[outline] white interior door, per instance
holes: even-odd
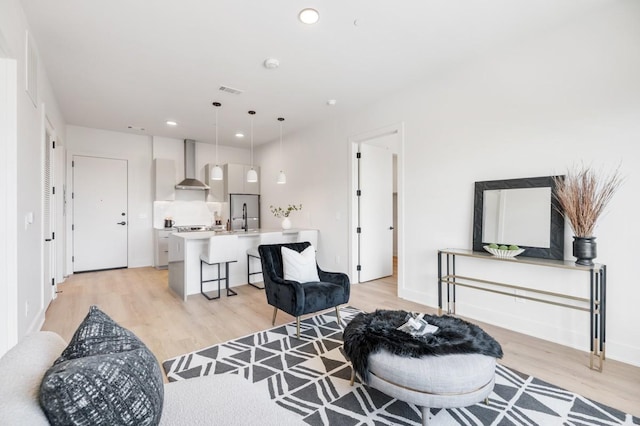
[[[393,275],[393,183],[392,168],[393,154],[388,148],[375,146],[367,143],[361,143],[359,148],[360,156],[358,163],[358,186],[360,190],[359,203],[359,263],[360,267],[359,276],[359,282],[368,281]]]
[[[127,199],[127,161],[123,160],[81,156],[73,156],[73,176],[73,268],[74,272],[121,268],[127,267],[127,240],[128,222]]]

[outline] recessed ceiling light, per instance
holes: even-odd
[[[278,59],[272,58],[266,58],[263,64],[265,68],[270,69],[276,69],[278,68],[280,64]]]
[[[298,17],[300,21],[306,24],[314,24],[318,22],[319,18],[319,13],[317,10],[310,8],[305,8],[300,12]]]
[[[244,138],[245,135],[243,133],[239,132],[235,134],[235,137],[238,138]]]
[[[177,122],[170,120],[166,121],[166,123],[168,126],[177,126]]]

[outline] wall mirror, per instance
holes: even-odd
[[[564,256],[564,218],[554,194],[556,189],[553,176],[542,177],[475,182],[474,205],[473,250],[484,251],[483,246],[492,243],[517,245],[526,250],[521,256],[562,260]]]

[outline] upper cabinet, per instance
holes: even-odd
[[[216,166],[213,164],[205,164],[205,182],[210,188],[207,192],[207,197],[206,201],[213,202],[222,202],[229,201],[229,194],[260,194],[260,167],[254,166],[258,176],[258,182],[250,183],[246,181],[247,172],[251,169],[251,165],[235,164],[226,164],[222,166],[223,170],[223,180],[219,181],[213,181],[210,179],[212,169]]]
[[[251,165],[235,164],[225,164],[223,168],[224,176],[225,197],[228,201],[228,194],[260,194],[260,168],[254,165],[254,169],[258,175],[258,181],[254,183],[250,183],[246,181],[247,172],[251,169]]]
[[[157,158],[154,161],[154,172],[155,188],[154,201],[171,201],[175,200],[176,169],[174,160]]]

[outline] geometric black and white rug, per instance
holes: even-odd
[[[270,395],[273,402],[299,415],[302,424],[319,425],[422,425],[420,407],[393,398],[358,382],[350,386],[351,366],[342,353],[342,328],[337,324],[336,311],[332,310],[301,321],[301,339],[296,338],[295,322],[222,343],[165,361],[163,366],[170,382],[214,374],[238,374]],[[640,425],[640,419],[498,364],[494,389],[488,404],[482,403],[463,408],[451,409],[431,409],[429,423],[439,425]],[[340,312],[344,326],[361,310],[345,306]]]

